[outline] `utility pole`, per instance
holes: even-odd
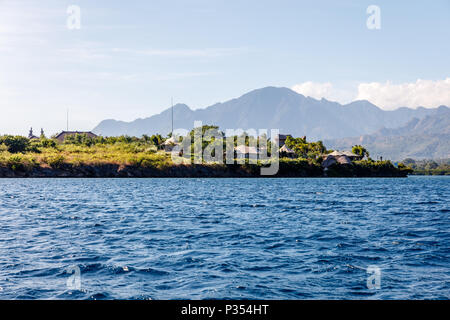
[[[172,106],[171,110],[172,126],[171,125],[172,130],[171,128],[171,135],[173,139],[173,123],[174,125],[173,118],[173,107],[174,109],[173,102],[173,98],[172,96],[171,101]]]

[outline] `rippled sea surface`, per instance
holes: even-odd
[[[0,179],[0,299],[359,299],[450,299],[450,177],[412,177],[404,179]],[[380,288],[367,288],[368,266],[380,269]]]

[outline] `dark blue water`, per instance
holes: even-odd
[[[450,177],[417,177],[404,179],[96,179],[0,179],[0,299],[221,299],[225,298],[280,299],[450,299]],[[367,283],[369,265],[380,269],[380,286],[369,290]],[[68,267],[79,268],[81,277],[68,273]]]

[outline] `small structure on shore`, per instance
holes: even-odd
[[[95,138],[98,137],[97,135],[89,131],[90,132],[76,131],[62,131],[62,132],[57,135],[56,135],[55,139],[59,141],[60,142],[64,142],[65,138],[68,136],[82,135],[86,135],[91,138]]]
[[[343,154],[348,157],[351,161],[360,160],[362,159],[362,156],[356,154],[350,151],[344,151]]]
[[[352,162],[349,157],[348,157],[345,155],[337,157],[336,156],[336,160],[339,164],[344,165],[351,165],[352,163]]]
[[[163,142],[161,145],[164,150],[164,151],[168,152],[172,152],[173,148],[177,145],[179,144],[179,143],[176,138],[172,136],[173,137],[171,137]]]
[[[338,163],[342,165],[351,165],[352,161],[359,160],[362,158],[362,157],[353,153],[349,151],[339,152],[341,151],[333,151],[332,153],[323,155],[322,158],[323,158],[322,167],[327,168],[332,165],[336,163]]]
[[[30,140],[39,139],[39,137],[35,136],[33,133],[33,128],[30,128],[29,134],[28,137]]]
[[[322,163],[322,167],[326,168],[326,169],[337,162],[334,156],[329,155],[325,158],[324,159]]]
[[[295,153],[292,149],[288,148],[285,144],[279,149],[280,157],[284,157],[293,158],[295,157]]]
[[[336,157],[340,157],[344,156],[348,157],[351,161],[360,160],[361,160],[362,157],[359,155],[352,153],[354,152],[348,151],[342,151],[344,152],[337,151],[333,151],[333,152],[329,154],[330,155]],[[324,155],[324,157],[327,156],[329,156],[328,155]]]
[[[283,146],[283,144],[284,146],[288,136],[291,136],[288,134],[279,134],[274,137],[274,141],[277,145],[279,147]]]

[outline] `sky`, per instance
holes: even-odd
[[[359,99],[366,99],[389,111],[402,106],[408,107],[450,105],[450,0],[420,1],[372,1],[226,0],[95,0],[0,0],[0,134],[27,134],[31,126],[37,134],[42,127],[48,136],[66,128],[66,114],[69,109],[69,130],[92,130],[101,120],[110,119],[129,121],[159,113],[170,106],[172,96],[175,103],[184,103],[195,109],[236,98],[249,91],[268,86],[287,87],[308,96],[346,103]]]

